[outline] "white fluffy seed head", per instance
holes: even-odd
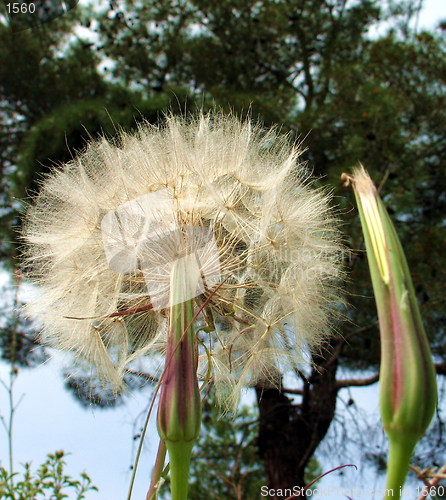
[[[195,298],[197,307],[212,296],[196,323],[206,327],[207,337],[200,335],[207,348],[200,361],[199,374],[211,373],[221,398],[236,401],[241,388],[266,377],[274,382],[278,371],[301,360],[304,349],[318,346],[328,331],[328,320],[339,301],[337,283],[341,273],[341,248],[337,224],[325,193],[310,186],[304,166],[299,163],[300,149],[275,133],[224,115],[205,115],[190,121],[170,116],[162,129],[143,124],[136,135],[121,134],[119,143],[110,143],[104,139],[93,143],[75,160],[54,171],[43,181],[41,191],[27,215],[24,226],[26,269],[30,278],[41,290],[38,300],[28,306],[29,315],[39,320],[42,326],[42,338],[62,349],[72,351],[95,366],[100,376],[118,388],[129,364],[139,357],[163,353],[167,336],[166,312],[162,309],[151,309],[150,287],[143,270],[134,266],[118,269],[110,264],[104,244],[104,217],[125,204],[162,191],[172,205],[172,219],[179,228],[200,227],[212,232],[217,251],[202,253],[202,268],[218,269],[220,285],[209,288]],[[161,260],[169,261],[169,240],[160,247],[161,235],[155,247]]]

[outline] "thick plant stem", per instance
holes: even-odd
[[[384,499],[391,498],[394,500],[401,498],[402,490],[404,484],[413,450],[416,444],[417,440],[416,438],[412,439],[408,438],[399,439],[394,437],[389,437],[389,450],[386,487]]]
[[[195,440],[188,442],[168,442],[167,447],[169,455],[170,465],[171,496],[172,500],[187,500],[188,482],[190,463],[192,450]]]

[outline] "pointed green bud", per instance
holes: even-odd
[[[195,287],[199,276],[199,271],[191,264],[191,260],[187,258],[181,258],[173,264],[171,272],[169,330],[165,370],[163,374],[162,385],[158,413],[158,432],[161,438],[166,444],[169,456],[172,500],[186,500],[191,452],[199,433],[201,422],[201,405],[197,374],[197,350],[193,328],[194,309],[193,301],[188,298],[195,295],[191,292],[191,287]]]
[[[422,322],[407,262],[400,242],[394,227],[372,181],[362,166],[354,171],[352,177],[346,176],[352,182],[358,206],[365,242],[379,319],[381,340],[380,403],[383,426],[389,439],[389,451],[387,487],[389,498],[400,498],[412,453],[417,442],[426,431],[434,415],[437,401],[436,374],[428,341]]]

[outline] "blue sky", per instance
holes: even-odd
[[[67,458],[67,472],[71,475],[75,476],[84,471],[90,474],[94,482],[100,489],[100,493],[87,495],[87,499],[121,500],[126,498],[130,476],[130,467],[133,459],[135,442],[132,438],[135,433],[135,421],[141,422],[141,412],[146,408],[150,395],[148,390],[138,391],[127,396],[124,404],[112,409],[84,408],[75,399],[73,395],[64,388],[63,367],[64,362],[61,356],[56,356],[52,361],[37,368],[21,370],[14,386],[15,401],[21,400],[16,412],[14,427],[14,459],[16,470],[21,462],[32,461],[35,466],[43,462],[47,453],[62,449],[70,454]],[[153,424],[146,440],[146,451],[140,464],[140,476],[135,488],[134,499],[144,499],[151,466],[148,462],[151,448],[156,450],[157,442]],[[6,436],[3,432],[0,444],[0,456],[4,465],[8,456]],[[7,414],[6,392],[1,388],[0,407],[3,415]],[[8,365],[0,364],[0,376],[5,382],[8,378]]]

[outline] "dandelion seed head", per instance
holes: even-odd
[[[166,301],[171,263],[179,258],[189,258],[188,266],[198,282],[191,296],[198,306],[208,301],[197,321],[209,333],[199,365],[199,374],[211,373],[221,398],[235,402],[242,387],[263,379],[276,383],[278,371],[301,361],[304,347],[317,347],[329,332],[329,320],[339,300],[337,282],[341,276],[342,247],[328,194],[311,186],[306,169],[299,159],[302,150],[275,132],[216,113],[191,120],[169,117],[161,128],[143,124],[136,135],[122,134],[118,142],[95,141],[73,161],[55,170],[43,180],[41,190],[27,214],[24,225],[25,267],[29,278],[40,287],[40,298],[27,306],[28,313],[42,324],[42,339],[62,349],[69,350],[95,367],[99,375],[118,389],[129,365],[138,358],[164,354],[167,335]]]

